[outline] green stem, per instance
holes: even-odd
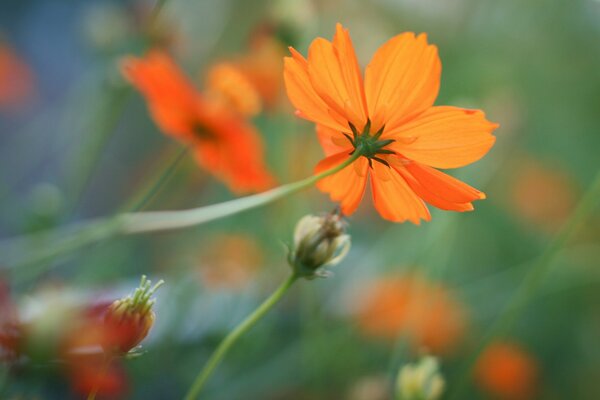
[[[144,185],[142,190],[122,209],[125,211],[138,211],[146,207],[148,204],[157,194],[166,183],[173,175],[180,163],[188,152],[188,148],[185,147],[177,151],[178,152],[174,156],[170,155],[166,163],[161,163],[158,172],[154,173],[148,183]]]
[[[103,104],[92,125],[92,131],[87,142],[83,145],[84,149],[80,151],[72,169],[74,175],[71,176],[72,188],[72,199],[74,206],[78,206],[91,177],[93,173],[102,151],[113,134],[122,116],[123,107],[126,103],[132,94],[131,88],[127,86],[121,86],[119,87],[111,87],[106,100]],[[148,23],[151,28],[155,26],[159,16],[167,0],[157,0],[151,12]]]
[[[210,376],[223,358],[236,341],[242,336],[262,318],[283,296],[298,278],[294,273],[290,277],[257,308],[228,334],[221,342],[213,353],[197,376],[185,397],[185,400],[191,400],[196,399]]]
[[[147,212],[132,213],[123,215],[124,223],[123,232],[129,234],[177,229],[198,225],[232,215],[267,204],[313,185],[321,179],[340,171],[356,160],[361,154],[357,151],[343,163],[317,175],[311,176],[300,181],[284,185],[265,192],[228,201],[213,205],[188,210]]]
[[[102,218],[78,224],[76,228],[70,227],[54,232],[45,232],[30,236],[14,239],[0,245],[0,264],[6,265],[14,269],[18,269],[48,261],[63,254],[73,251],[90,244],[105,240],[120,234],[132,234],[179,229],[197,225],[240,213],[244,211],[262,206],[309,187],[324,178],[336,173],[345,168],[361,156],[360,151],[355,151],[352,156],[340,164],[319,174],[304,179],[300,181],[284,185],[265,192],[236,199],[213,205],[186,210],[130,213],[123,214],[108,218]],[[38,251],[30,251],[33,244]],[[25,254],[23,258],[18,255]]]
[[[555,256],[577,230],[583,222],[593,211],[600,197],[600,171],[596,176],[592,184],[569,219],[533,265],[501,314],[493,324],[470,357],[466,361],[455,389],[449,399],[463,399],[474,366],[480,354],[495,338],[504,334],[508,331],[523,311],[526,304],[543,280],[550,267]]]

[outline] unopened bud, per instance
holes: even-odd
[[[443,392],[445,384],[444,380],[440,373],[437,358],[430,356],[424,356],[419,362],[403,366],[398,375],[396,386],[397,395],[399,400],[436,400],[440,398]]]
[[[147,280],[146,276],[142,276],[140,286],[130,295],[114,302],[110,305],[105,315],[104,322],[108,332],[107,336],[104,340],[103,346],[106,352],[113,354],[125,354],[135,347],[146,337],[154,322],[155,318],[155,314],[152,309],[155,301],[150,299],[154,292],[164,283],[161,279],[156,285],[152,286],[151,281]]]
[[[335,265],[345,257],[350,248],[350,236],[345,233],[345,225],[339,213],[331,213],[323,216],[309,215],[302,218],[295,227],[294,242],[287,259],[297,275],[310,279],[320,276],[327,276],[327,272],[323,271],[323,267]]]

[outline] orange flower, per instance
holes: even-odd
[[[534,159],[529,159],[520,163],[512,181],[510,196],[511,209],[517,212],[525,221],[550,232],[555,231],[561,227],[576,206],[578,194],[576,184],[570,175],[559,168],[554,164],[548,165]]]
[[[168,55],[159,51],[153,51],[142,58],[129,57],[123,63],[123,74],[146,98],[151,114],[161,130],[182,142],[193,147],[195,156],[198,163],[224,182],[235,192],[257,191],[266,189],[274,183],[264,163],[262,141],[256,130],[232,109],[226,107],[220,102],[212,102],[196,90]]]
[[[475,378],[480,387],[490,393],[502,399],[523,400],[534,398],[538,374],[538,368],[537,364],[530,354],[518,345],[513,343],[494,343],[488,347],[480,357],[475,368]]]
[[[421,219],[430,220],[430,214],[424,202],[445,210],[468,211],[473,209],[472,201],[485,198],[483,193],[435,169],[461,167],[476,161],[488,152],[496,139],[490,133],[499,126],[486,120],[482,111],[445,106],[433,106],[440,84],[441,66],[436,47],[428,44],[425,34],[404,33],[392,38],[377,51],[365,71],[364,82],[348,31],[338,24],[332,43],[320,37],[312,42],[306,59],[291,47],[292,57],[286,57],[284,75],[288,96],[295,107],[299,116],[316,123],[319,136],[327,157],[316,166],[317,173],[331,168],[345,161],[356,150],[362,155],[351,165],[319,182],[318,187],[329,194],[332,200],[341,202],[342,211],[348,215],[355,211],[361,201],[369,175],[375,207],[383,218],[397,222],[410,221],[418,225]]]
[[[241,234],[231,234],[227,235],[220,235],[209,241],[203,249],[200,261],[200,273],[203,284],[211,288],[218,288],[241,289],[250,282],[252,278],[259,270],[263,262],[263,254],[259,245],[252,237]]]
[[[30,98],[33,92],[33,76],[31,71],[25,62],[8,46],[0,42],[0,109],[10,109],[17,108],[27,102]]]
[[[466,324],[466,317],[463,306],[456,300],[448,290],[439,284],[435,284],[417,276],[409,277],[388,277],[375,281],[368,285],[360,299],[360,303],[357,310],[358,326],[363,333],[369,336],[391,340],[397,339],[400,334],[408,334],[411,338],[416,347],[425,347],[437,353],[449,352],[463,338]]]
[[[273,108],[279,98],[283,81],[280,71],[283,65],[284,48],[278,41],[271,37],[264,34],[252,40],[248,53],[229,61],[225,61],[212,65],[207,74],[207,89],[210,94],[218,99],[227,103],[243,115],[251,116],[257,114],[263,108]]]
[[[207,96],[214,100],[220,102],[224,105],[233,109],[240,114],[246,116],[253,116],[257,114],[261,111],[262,105],[259,94],[252,84],[236,65],[229,62],[223,62],[212,65],[207,74],[206,84],[207,88]]]

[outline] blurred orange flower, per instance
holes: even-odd
[[[513,209],[525,220],[538,226],[547,231],[554,231],[560,228],[575,207],[578,198],[575,182],[568,174],[555,166],[546,165],[533,159],[528,159],[520,164],[512,182],[510,193],[510,202]]]
[[[262,265],[263,258],[263,254],[258,244],[252,237],[240,234],[232,234],[228,235],[220,235],[209,241],[202,251],[201,260],[200,271],[203,283],[208,286],[214,288],[218,287],[241,288],[247,284]]]
[[[217,63],[211,66],[207,74],[207,92],[219,99],[223,100],[243,115],[251,116],[257,114],[263,108],[273,108],[278,101],[283,83],[281,72],[283,65],[284,48],[280,42],[268,33],[257,33],[252,39],[247,53],[231,60]]]
[[[127,378],[120,364],[119,360],[105,352],[104,347],[107,342],[113,342],[117,337],[121,337],[124,333],[114,329],[114,327],[104,322],[106,313],[110,306],[111,302],[101,302],[80,310],[71,320],[61,344],[60,357],[66,361],[65,368],[74,391],[81,394],[86,395],[95,390],[101,395],[117,398],[126,391]]]
[[[378,338],[393,340],[397,339],[400,334],[408,334],[417,348],[424,347],[436,353],[445,353],[451,351],[460,341],[464,335],[467,322],[466,313],[462,304],[457,301],[449,290],[440,284],[428,281],[418,276],[406,276],[396,277],[392,276],[376,280],[367,285],[356,306],[358,327],[366,335]]]
[[[206,96],[213,101],[222,103],[225,107],[229,107],[244,116],[253,116],[257,114],[261,111],[262,105],[259,94],[253,85],[239,69],[237,66],[229,62],[223,62],[212,65],[207,74],[206,85]]]
[[[461,167],[476,161],[485,155],[495,142],[495,137],[490,133],[499,126],[486,120],[482,111],[445,106],[432,106],[439,90],[441,66],[436,47],[428,44],[426,34],[403,33],[392,38],[377,51],[365,71],[364,82],[348,31],[338,24],[332,43],[320,37],[311,42],[307,59],[291,47],[292,57],[285,57],[284,76],[288,95],[299,116],[316,123],[319,136],[327,157],[316,166],[317,174],[346,161],[357,148],[363,154],[353,164],[319,182],[318,187],[341,205],[343,212],[348,215],[354,212],[360,203],[370,175],[375,207],[383,218],[397,222],[410,221],[418,225],[421,219],[430,220],[430,214],[424,202],[445,210],[468,211],[473,209],[472,201],[485,198],[483,193],[436,169]]]
[[[535,398],[535,392],[538,375],[538,366],[534,358],[525,350],[517,344],[505,342],[499,342],[490,345],[483,353],[480,357],[475,368],[475,379],[479,386],[487,392],[496,396],[501,399],[514,400],[525,400]]]
[[[200,165],[222,180],[235,192],[261,191],[272,186],[273,180],[264,163],[262,141],[257,131],[237,111],[225,106],[220,102],[214,102],[197,91],[169,56],[161,51],[155,50],[140,58],[129,57],[123,61],[123,74],[146,98],[151,114],[161,130],[193,148],[196,159]]]
[[[28,65],[6,44],[0,41],[0,109],[6,109],[10,110],[16,108],[25,104],[30,98],[33,93],[33,75]]]

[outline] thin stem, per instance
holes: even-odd
[[[300,181],[284,185],[268,191],[254,195],[244,197],[221,203],[189,210],[145,212],[125,214],[123,232],[128,234],[179,229],[197,225],[229,216],[264,205],[313,185],[321,179],[340,171],[356,160],[361,154],[357,151],[344,162],[333,168],[316,175],[306,178]]]
[[[87,245],[105,240],[120,234],[132,234],[179,229],[198,225],[240,213],[244,211],[262,206],[309,187],[324,178],[336,173],[350,165],[362,155],[357,150],[344,162],[330,169],[296,182],[284,185],[265,192],[240,198],[217,204],[187,210],[128,213],[108,218],[102,218],[80,223],[75,227],[67,227],[62,230],[51,232],[44,232],[31,236],[14,239],[0,245],[0,265],[6,265],[15,270],[49,261],[61,255],[78,249]],[[38,251],[29,251],[33,245]],[[25,254],[23,258],[18,255]]]
[[[259,321],[283,296],[298,278],[295,274],[293,274],[256,309],[229,333],[221,342],[197,376],[185,397],[185,400],[191,400],[196,399],[210,376],[235,342]]]
[[[106,144],[113,135],[122,115],[123,107],[127,102],[132,94],[131,88],[127,86],[121,86],[111,89],[106,100],[103,104],[92,125],[93,132],[88,135],[89,139],[84,145],[84,149],[80,152],[72,169],[74,174],[71,178],[72,184],[72,200],[75,207],[78,207],[85,190],[93,173],[102,151],[106,146]],[[151,12],[148,22],[150,28],[154,27],[167,0],[157,0]]]
[[[569,219],[534,264],[499,317],[495,321],[473,353],[465,363],[455,390],[449,398],[454,399],[463,399],[472,371],[480,353],[497,337],[506,333],[516,321],[524,309],[527,302],[532,296],[543,280],[556,255],[576,231],[582,223],[593,211],[600,197],[600,171],[596,176],[592,184]]]
[[[148,204],[157,194],[166,183],[173,175],[180,163],[188,153],[188,147],[184,147],[178,150],[176,156],[168,155],[170,156],[166,163],[160,165],[159,171],[154,173],[149,182],[145,184],[143,188],[123,209],[123,211],[138,211],[146,207]]]

